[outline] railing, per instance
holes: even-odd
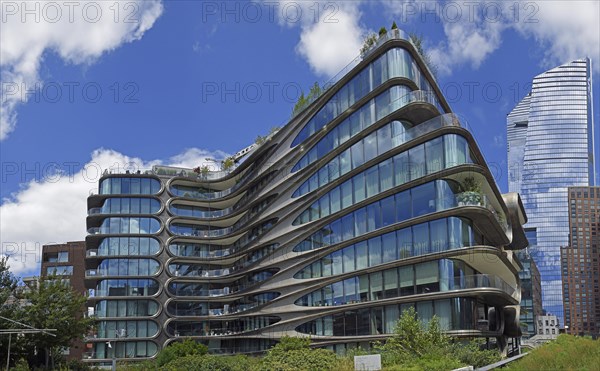
[[[235,314],[249,310],[257,307],[261,304],[256,303],[241,305],[231,308],[227,308],[210,309],[209,312],[209,316],[218,316]]]
[[[99,227],[92,227],[87,229],[88,234],[93,235],[97,234],[101,234],[101,228]]]
[[[91,249],[86,251],[86,257],[93,257],[102,256],[98,254],[98,249]]]
[[[185,177],[196,180],[215,180],[220,179],[230,174],[234,169],[234,168],[224,171],[214,171],[196,172],[192,169],[178,167],[159,165],[154,165],[152,169],[152,173],[156,175],[171,176],[176,176]]]
[[[499,289],[513,296],[516,291],[516,289],[498,276],[490,274],[477,274],[473,275],[469,275],[461,277],[455,277],[453,281],[454,285],[454,289],[465,289],[488,288],[492,288]],[[448,279],[447,283],[451,283]],[[445,284],[444,280],[441,281]]]
[[[94,215],[103,213],[103,212],[101,207],[95,207],[97,208],[92,208],[88,210],[88,215]]]
[[[182,230],[181,231],[182,227],[178,227],[170,226],[171,232],[177,235],[184,236],[202,237],[206,238],[213,237],[219,237],[230,233],[234,230],[233,226],[225,228],[212,230],[199,230],[186,231],[190,228],[184,227],[186,230]]]
[[[506,232],[508,228],[508,224],[505,217],[503,212],[498,212],[492,205],[487,195],[478,192],[470,191],[455,194],[456,202],[457,206],[479,206],[484,207],[491,211],[495,218]]]

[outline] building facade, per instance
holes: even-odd
[[[60,244],[42,245],[42,251],[41,276],[57,275],[62,277],[63,280],[68,282],[71,287],[77,292],[85,295],[87,291],[84,284],[85,270],[85,260],[86,252],[85,241],[76,241]],[[70,348],[65,350],[63,354],[67,359],[81,360],[85,351],[85,344],[80,340],[75,340]]]
[[[526,234],[530,244],[527,249],[519,251],[517,255],[524,268],[519,273],[521,285],[520,321],[523,327],[523,337],[528,338],[536,334],[537,323],[535,319],[539,316],[543,315],[542,304],[542,299],[541,292],[542,292],[540,275],[534,260],[529,252],[529,249],[535,250],[535,239],[526,228]]]
[[[509,192],[517,192],[521,195],[529,221],[527,226],[535,236],[538,248],[530,251],[538,267],[542,281],[542,298],[544,310],[557,315],[561,325],[564,325],[560,261],[560,247],[567,245],[569,229],[567,187],[595,185],[594,157],[594,132],[592,115],[591,62],[588,58],[573,61],[540,74],[534,78],[531,92],[508,115],[507,124]]]
[[[599,290],[600,270],[600,252],[598,240],[598,232],[600,232],[600,187],[568,187],[569,209],[569,244],[561,249],[562,272],[563,278],[565,324],[567,332],[576,335],[589,335],[595,337],[600,336],[600,294]]]
[[[537,333],[540,337],[544,337],[548,340],[556,339],[558,337],[560,330],[559,325],[559,321],[557,316],[550,314],[535,317],[537,318]]]
[[[415,307],[422,321],[437,315],[449,334],[460,337],[488,337],[504,347],[508,338],[520,335],[518,321],[521,293],[518,271],[522,268],[514,252],[528,245],[521,225],[527,221],[518,194],[501,195],[471,133],[455,118],[425,63],[402,31],[392,30],[361,56],[361,61],[263,143],[244,151],[246,158],[234,170],[224,173],[156,166],[150,171],[107,174],[100,179],[98,192],[88,198],[86,279],[99,330],[89,341],[93,347],[89,362],[106,363],[113,359],[141,359],[151,357],[170,342],[188,337],[207,344],[211,352],[259,352],[268,349],[283,336],[310,336],[314,345],[339,350],[387,339],[404,308]]]

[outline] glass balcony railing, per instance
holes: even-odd
[[[204,172],[200,171],[196,171],[193,169],[160,165],[155,165],[152,169],[152,173],[156,175],[169,176],[175,176],[184,177],[196,180],[217,180],[227,176],[232,173],[235,168],[230,169],[225,171],[214,171],[209,168],[209,170]]]
[[[107,275],[107,271],[103,270],[95,269],[89,269],[85,271],[85,276],[88,277],[92,277],[105,276]]]
[[[456,277],[452,282],[444,280],[441,281],[442,286],[447,285],[446,287],[453,287],[454,290],[463,289],[492,288],[499,289],[505,292],[511,296],[515,295],[516,289],[498,276],[490,274],[477,274],[475,275],[469,275],[461,277]]]
[[[462,192],[455,195],[456,206],[477,206],[484,207],[491,211],[496,219],[500,224],[505,232],[508,230],[508,224],[504,215],[504,212],[498,212],[492,205],[488,196],[479,192],[471,191],[465,191],[467,192]]]
[[[240,313],[257,307],[262,304],[256,303],[248,303],[250,304],[238,305],[234,307],[226,307],[214,309],[210,309],[209,312],[209,316],[215,316],[230,315]]]

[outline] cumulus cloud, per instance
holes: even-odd
[[[77,64],[90,64],[105,53],[113,50],[125,43],[139,40],[163,12],[162,0],[137,0],[125,2],[91,1],[59,2],[29,1],[25,2],[9,1],[0,1],[0,14],[2,31],[0,35],[0,80],[2,84],[2,93],[0,105],[0,140],[5,139],[10,132],[14,130],[17,120],[17,106],[27,101],[26,88],[33,88],[40,81],[39,72],[45,52],[54,52],[66,62]]]
[[[411,27],[422,23],[435,21],[442,24],[445,36],[444,40],[429,48],[432,61],[442,74],[450,74],[455,67],[465,65],[476,69],[501,46],[503,33],[507,30],[515,30],[525,37],[533,37],[544,52],[544,59],[540,65],[549,68],[573,60],[589,56],[593,58],[600,58],[600,3],[594,0],[570,1],[546,1],[534,2],[523,0],[512,2],[484,1],[480,2],[437,2],[413,0],[403,1],[383,1],[385,8],[404,23],[410,23]],[[595,72],[600,71],[600,67],[596,63]]]
[[[43,244],[61,243],[86,239],[87,198],[92,191],[97,189],[99,179],[105,169],[120,172],[129,169],[134,171],[149,169],[154,165],[167,164],[171,166],[192,167],[210,164],[206,157],[221,159],[228,155],[221,151],[209,151],[195,148],[191,148],[164,161],[158,160],[147,161],[137,157],[133,157],[108,149],[97,149],[91,155],[91,159],[76,173],[47,172],[42,179],[31,181],[23,185],[21,189],[3,202],[0,208],[0,228],[1,246],[0,255],[10,256],[9,262],[12,272],[19,276],[28,275],[39,275],[39,267],[41,256],[41,248]]]
[[[360,24],[361,14],[359,9],[360,1],[344,2],[309,2],[279,1],[279,23],[288,27],[301,27],[300,40],[296,47],[296,52],[305,59],[316,74],[331,78],[352,61],[358,54],[367,30]]]
[[[548,68],[587,56],[596,61],[593,65],[595,72],[600,72],[600,2],[591,0],[589,1],[544,1],[535,3],[535,7],[530,10],[530,16],[526,17],[515,23],[515,29],[525,36],[534,38],[545,50],[544,55],[543,65]]]

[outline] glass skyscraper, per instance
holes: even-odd
[[[388,339],[402,311],[413,306],[423,322],[439,315],[442,327],[452,336],[492,338],[504,350],[509,338],[519,336],[520,264],[515,252],[528,244],[522,226],[526,219],[518,194],[501,194],[470,131],[452,113],[428,67],[405,33],[393,29],[359,57],[358,63],[271,136],[240,152],[247,157],[234,170],[219,172],[156,166],[152,170],[107,174],[100,179],[97,193],[88,198],[86,277],[90,307],[97,319],[97,332],[89,337],[88,362],[107,364],[114,358],[133,360],[152,358],[167,344],[187,337],[206,344],[211,352],[263,352],[284,336],[310,337],[314,345],[339,351]]]
[[[569,233],[567,187],[593,185],[595,180],[594,155],[594,132],[592,114],[591,63],[590,59],[580,59],[554,68],[534,77],[531,92],[519,102],[507,117],[508,165],[509,191],[521,193],[528,218],[527,230],[535,236],[537,248],[530,251],[538,267],[541,276],[543,309],[559,317],[561,327],[564,326],[563,312],[560,247],[567,245]]]

